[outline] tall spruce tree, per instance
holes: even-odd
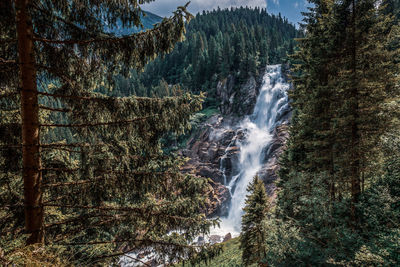
[[[142,249],[155,249],[161,259],[167,256],[170,261],[197,255],[207,256],[208,250],[189,245],[193,238],[207,231],[214,221],[205,220],[204,211],[206,181],[179,173],[180,160],[163,152],[159,140],[165,133],[172,132],[179,134],[189,127],[190,115],[201,108],[202,96],[183,95],[168,98],[110,97],[94,92],[101,87],[104,91],[113,89],[113,79],[116,74],[127,75],[132,68],[140,69],[158,54],[170,52],[175,44],[183,39],[186,21],[191,18],[185,7],[179,7],[171,18],[165,19],[150,30],[124,36],[114,36],[112,28],[140,26],[142,13],[139,4],[152,1],[91,1],[71,0],[53,1],[31,0],[6,0],[0,2],[0,87],[1,129],[0,133],[1,155],[0,163],[1,237],[0,246],[4,247],[6,255],[22,242],[27,234],[26,244],[45,244],[49,248],[57,250],[61,257],[79,265],[90,265],[96,262],[113,260],[127,252]],[[70,134],[69,140],[65,140],[65,132]],[[61,137],[54,134],[62,132]]]
[[[277,211],[279,216],[296,224],[306,241],[297,259],[307,264],[316,265],[342,261],[351,262],[357,250],[363,243],[362,237],[366,236],[361,208],[365,203],[360,201],[362,195],[382,172],[375,163],[381,158],[382,152],[378,149],[381,138],[394,123],[390,108],[399,95],[398,78],[399,66],[393,59],[398,58],[399,51],[391,46],[398,33],[398,27],[393,24],[393,17],[385,12],[385,6],[380,5],[380,1],[368,0],[340,1],[312,0],[313,6],[305,17],[306,36],[299,40],[299,50],[294,57],[297,63],[293,77],[295,88],[291,95],[294,110],[287,151],[282,159],[281,180]]]
[[[244,211],[245,212],[242,218],[242,232],[240,236],[240,247],[242,250],[242,260],[245,266],[248,266],[256,262],[260,266],[265,266],[267,265],[261,261],[266,257],[267,250],[266,245],[266,233],[264,225],[267,218],[268,209],[270,204],[266,192],[264,183],[256,175],[252,182],[248,185],[247,192],[249,193],[246,197]]]

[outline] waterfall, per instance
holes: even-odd
[[[240,146],[240,155],[237,168],[240,171],[236,175],[227,179],[222,161],[226,159],[226,155],[222,156],[220,167],[223,174],[224,181],[231,192],[232,197],[229,210],[228,215],[222,219],[220,228],[211,229],[211,235],[215,234],[222,237],[229,232],[234,237],[239,235],[241,230],[241,218],[247,191],[247,186],[253,178],[260,170],[263,164],[264,152],[272,140],[272,133],[276,126],[281,124],[284,119],[288,109],[288,100],[286,92],[290,87],[283,77],[281,70],[281,65],[271,65],[266,68],[261,89],[252,115],[245,117],[237,126],[237,132],[242,132],[246,135],[239,142],[235,136],[226,149],[226,154],[231,146]],[[138,266],[141,265],[130,260],[129,255],[135,258],[139,252],[134,252],[120,258],[120,266]],[[152,253],[145,256],[144,260],[154,258],[156,254]],[[209,240],[207,236],[204,240]]]
[[[272,133],[276,126],[281,123],[282,116],[288,108],[288,99],[286,93],[290,86],[285,80],[282,74],[281,65],[268,65],[263,78],[262,86],[259,93],[253,114],[245,118],[239,123],[238,128],[245,133],[245,138],[239,142],[240,152],[238,167],[239,173],[232,178],[227,186],[231,191],[232,197],[229,210],[227,217],[222,218],[221,224],[221,228],[212,232],[219,234],[230,233],[237,237],[241,230],[241,219],[247,191],[247,187],[253,178],[262,169],[265,148],[269,145],[272,139]]]

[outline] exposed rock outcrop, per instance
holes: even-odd
[[[226,242],[232,239],[232,237],[231,233],[227,233],[229,234],[226,234],[223,240],[223,242]]]
[[[267,190],[268,195],[273,195],[276,189],[275,182],[278,178],[277,173],[279,170],[279,161],[278,163],[279,158],[283,152],[287,140],[289,136],[288,131],[288,125],[286,121],[285,123],[276,127],[273,133],[273,139],[269,146],[265,148],[263,153],[264,155],[264,163],[262,169],[258,173],[259,178],[265,183]]]
[[[209,216],[216,215],[227,215],[229,202],[231,198],[229,190],[225,185],[229,184],[231,178],[239,173],[237,169],[240,152],[240,148],[238,144],[245,136],[245,132],[239,128],[234,129],[230,128],[230,123],[224,120],[222,116],[216,115],[207,121],[197,135],[192,138],[188,143],[187,149],[183,150],[182,154],[189,159],[183,168],[184,172],[203,177],[210,178],[210,188],[208,193],[210,202],[207,208],[207,213]],[[276,188],[275,183],[279,167],[278,160],[283,151],[288,135],[288,121],[276,127],[273,133],[273,140],[268,147],[264,148],[264,163],[262,168],[258,174],[265,184],[269,195],[273,195]]]
[[[225,182],[221,168],[221,163],[227,172],[232,173],[232,162],[238,159],[239,147],[234,146],[237,136],[236,131],[229,127],[230,121],[226,120],[225,121],[221,115],[216,115],[207,120],[195,136],[193,136],[188,142],[187,149],[182,151],[182,155],[189,158],[188,162],[183,166],[183,171],[204,177],[210,178],[217,183],[225,183]]]
[[[231,74],[228,77],[223,80],[218,82],[217,89],[217,95],[220,99],[220,109],[221,113],[225,115],[230,114],[232,113],[233,105],[233,101],[236,94],[234,91],[234,87],[235,83],[234,78]]]
[[[197,132],[188,142],[186,149],[181,151],[182,155],[189,159],[182,169],[185,172],[210,179],[210,188],[208,192],[210,202],[207,211],[207,215],[227,215],[229,208],[229,203],[231,198],[229,189],[226,187],[232,178],[239,173],[238,164],[240,153],[240,143],[246,136],[246,131],[240,128],[240,121],[244,116],[252,113],[256,103],[263,76],[257,79],[250,77],[247,82],[240,87],[235,89],[235,80],[233,76],[228,76],[227,78],[219,82],[217,88],[217,94],[221,99],[220,109],[222,114],[213,116],[204,123]],[[289,106],[280,110],[276,120],[281,124],[275,128],[273,132],[273,140],[263,151],[263,166],[258,173],[259,177],[264,181],[269,195],[274,195],[276,187],[274,182],[276,181],[279,168],[279,164],[278,160],[283,151],[288,135],[288,124],[291,113]],[[231,188],[235,188],[234,184]]]
[[[206,209],[206,214],[211,217],[216,216],[222,214],[226,214],[228,211],[229,206],[228,205],[229,201],[231,198],[231,196],[228,188],[220,183],[217,183],[211,180],[209,182],[209,189],[207,194],[208,196],[208,201]]]
[[[260,86],[262,82],[263,75],[259,75],[259,77],[250,76],[246,82],[239,86],[234,76],[230,75],[228,77],[220,81],[217,85],[217,96],[220,100],[220,110],[222,115],[227,116],[233,116],[242,117],[251,114],[255,106]],[[263,69],[260,73],[264,73]]]
[[[187,149],[181,151],[182,155],[189,159],[182,168],[183,172],[210,179],[209,181],[210,187],[207,193],[209,197],[209,202],[207,206],[207,213],[209,216],[226,214],[228,211],[228,205],[231,196],[228,188],[224,186],[225,182],[224,176],[221,170],[221,164],[225,166],[227,172],[232,173],[232,166],[236,166],[231,162],[238,159],[239,150],[230,144],[235,143],[236,132],[228,127],[229,122],[223,120],[222,116],[218,115],[212,117],[204,123],[200,130],[188,141]]]

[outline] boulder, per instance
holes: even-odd
[[[224,236],[226,237],[224,237],[222,242],[226,242],[232,239],[232,237],[231,233],[229,233]]]
[[[206,206],[206,213],[209,217],[216,216],[222,216],[227,215],[228,209],[228,203],[229,203],[231,199],[231,195],[229,189],[225,186],[219,183],[217,183],[211,180],[209,180],[209,188],[207,193],[208,197],[208,202]]]
[[[213,244],[220,243],[222,239],[222,237],[218,235],[211,235],[209,238],[210,245],[211,244]]]
[[[197,245],[204,245],[205,244],[205,240],[203,236],[199,236],[197,241]]]
[[[210,164],[211,165],[200,165],[196,171],[194,172],[198,175],[207,178],[211,178],[212,180],[217,182],[221,180],[222,174],[222,173],[219,169],[213,168],[214,167]]]

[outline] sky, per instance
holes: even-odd
[[[267,8],[268,12],[271,13],[278,14],[279,12],[291,22],[295,24],[301,21],[302,17],[300,12],[306,10],[307,0],[191,0],[188,10],[193,14],[195,14],[204,10],[212,10],[218,8],[216,7],[225,8],[243,6]],[[143,5],[143,9],[151,12],[160,16],[171,16],[176,7],[186,4],[190,0],[155,0],[155,2]]]

